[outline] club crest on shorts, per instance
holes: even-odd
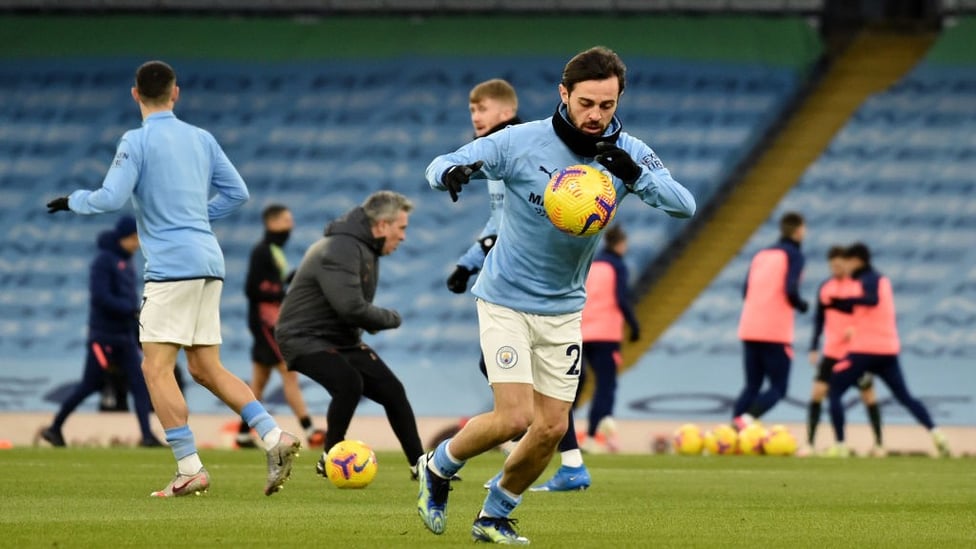
[[[496,353],[496,363],[500,368],[509,369],[515,366],[518,360],[518,355],[514,348],[510,346],[502,346]]]

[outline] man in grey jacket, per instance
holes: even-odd
[[[323,454],[315,469],[324,476],[324,457],[333,445],[343,440],[360,399],[365,396],[383,406],[391,426],[400,443],[413,473],[416,462],[423,452],[414,414],[402,384],[391,370],[361,338],[363,330],[371,333],[399,327],[402,320],[396,311],[372,305],[379,274],[379,256],[391,254],[404,239],[412,204],[405,196],[389,191],[379,191],[369,196],[363,203],[327,226],[324,237],[310,247],[300,265],[282,304],[275,336],[289,369],[300,372],[322,385],[332,397],[327,414],[327,431]]]

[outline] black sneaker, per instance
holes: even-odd
[[[40,434],[41,438],[55,447],[67,447],[60,429],[55,430],[51,427],[47,427],[42,430]]]

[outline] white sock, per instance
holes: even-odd
[[[266,448],[269,449],[277,445],[280,440],[281,435],[282,431],[279,427],[275,427],[262,437],[264,443]]]
[[[203,466],[198,454],[194,453],[179,460],[178,461],[178,470],[180,474],[187,475],[192,475],[198,473]]]
[[[583,465],[583,457],[580,449],[579,448],[561,452],[561,462],[563,466],[576,468]]]

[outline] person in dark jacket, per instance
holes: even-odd
[[[344,439],[360,398],[365,397],[383,406],[391,426],[414,473],[413,467],[423,452],[414,414],[402,383],[373,350],[362,341],[362,331],[372,333],[399,327],[402,320],[396,311],[373,305],[379,272],[379,257],[393,252],[404,239],[412,204],[405,196],[389,191],[379,191],[369,196],[363,203],[327,226],[324,237],[310,247],[303,259],[283,301],[274,335],[289,369],[302,373],[322,385],[332,397],[327,414],[327,430],[323,454],[316,467],[318,473],[324,475],[325,456],[331,447]]]
[[[134,217],[124,216],[118,220],[114,229],[100,233],[97,240],[99,251],[90,267],[90,306],[86,364],[82,379],[61,406],[51,425],[41,430],[41,437],[54,446],[61,447],[66,446],[61,429],[69,416],[88,396],[101,392],[105,378],[105,372],[110,368],[119,368],[126,376],[129,390],[133,396],[136,414],[142,435],[141,446],[163,446],[150,429],[149,419],[151,403],[141,368],[142,358],[137,339],[138,327],[139,298],[136,285],[136,276],[131,257],[140,246]]]
[[[302,396],[297,373],[287,369],[274,337],[274,330],[285,293],[289,269],[283,247],[288,240],[294,225],[293,215],[285,205],[271,204],[263,209],[262,216],[265,232],[262,240],[253,247],[250,256],[245,286],[245,293],[248,299],[248,325],[254,341],[252,348],[252,374],[250,385],[255,397],[261,400],[273,370],[277,370],[281,376],[284,396],[306,434],[310,447],[323,446],[324,432],[315,429]],[[236,440],[238,447],[256,448],[259,444],[251,437],[251,426],[241,419]]]

